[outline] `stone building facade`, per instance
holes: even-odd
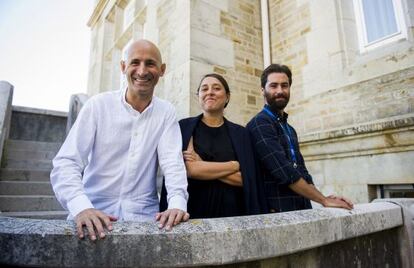
[[[395,0],[381,1],[389,5],[385,12],[377,6],[370,6],[361,0],[346,1],[336,0],[254,0],[97,0],[95,9],[88,23],[92,31],[91,53],[88,90],[90,95],[122,87],[123,81],[119,68],[119,62],[129,42],[141,38],[150,39],[159,46],[168,70],[155,91],[157,95],[170,101],[175,105],[179,119],[200,113],[195,92],[202,74],[213,72],[221,73],[228,81],[232,91],[230,104],[226,109],[226,118],[243,125],[263,107],[259,78],[264,65],[269,62],[282,63],[292,67],[293,81],[290,103],[287,108],[290,120],[299,133],[302,151],[316,183],[325,194],[336,193],[348,196],[357,202],[366,202],[380,196],[412,196],[414,175],[414,0]],[[394,26],[379,38],[370,36],[369,14]]]

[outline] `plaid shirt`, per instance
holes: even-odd
[[[259,168],[261,171],[265,187],[265,193],[268,207],[271,212],[281,212],[312,208],[310,200],[303,197],[292,191],[288,186],[301,178],[305,179],[308,183],[313,184],[313,180],[306,168],[303,157],[299,150],[299,145],[296,131],[287,122],[288,115],[285,113],[283,118],[277,117],[277,121],[264,111],[260,111],[247,125],[255,149],[256,157],[260,161]],[[294,167],[289,145],[288,138],[282,128],[282,123],[286,127],[290,127],[291,139],[294,148],[297,164],[297,168]]]

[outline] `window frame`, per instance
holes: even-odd
[[[397,32],[374,41],[369,43],[367,39],[367,30],[365,22],[365,16],[364,16],[362,0],[353,0],[354,11],[358,36],[359,52],[363,53],[377,48],[397,41],[403,39],[407,39],[407,28],[405,19],[404,14],[402,0],[392,0],[395,16],[397,28]]]
[[[414,192],[414,184],[385,184],[383,185],[377,185],[377,198],[383,199],[384,198],[391,198],[391,194],[393,193],[400,192],[398,193],[409,192]]]

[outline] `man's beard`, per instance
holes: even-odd
[[[281,94],[279,94],[275,96],[272,96],[268,93],[266,92],[264,93],[267,104],[270,106],[271,110],[276,111],[282,111],[287,105],[289,101],[289,95]]]

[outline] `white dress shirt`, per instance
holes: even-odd
[[[156,175],[159,162],[161,170],[165,177],[165,183],[168,193],[168,208],[176,208],[186,211],[188,197],[186,173],[182,155],[182,142],[180,130],[175,115],[175,109],[170,103],[154,96],[149,106],[141,113],[132,108],[125,100],[126,89],[99,94],[91,98],[86,102],[57,155],[53,160],[53,168],[51,174],[51,182],[58,201],[70,214],[68,219],[72,219],[81,211],[88,208],[95,208],[116,217],[120,220],[131,220],[138,221],[153,220],[159,209],[159,202],[156,187]]]

